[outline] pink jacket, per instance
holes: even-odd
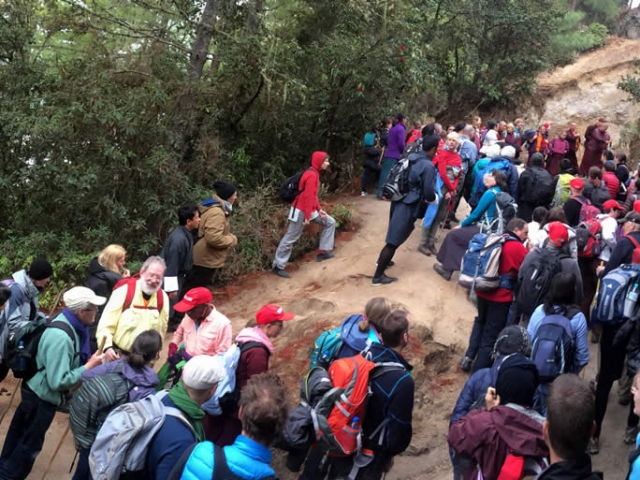
[[[186,313],[183,320],[174,334],[172,342],[178,346],[183,342],[185,346],[186,352],[191,355],[207,355],[214,356],[227,350],[232,345],[232,330],[230,320],[224,315],[214,308],[207,318],[197,327],[194,321]]]

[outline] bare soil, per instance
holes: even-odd
[[[405,352],[408,359],[415,367],[413,377],[416,383],[416,394],[414,410],[414,432],[410,448],[398,459],[386,479],[443,480],[451,478],[446,437],[450,413],[467,376],[457,370],[457,362],[467,341],[476,311],[455,281],[445,282],[433,270],[434,257],[428,258],[417,252],[419,230],[398,250],[394,260],[397,264],[388,272],[401,280],[389,286],[374,287],[370,280],[380,250],[383,246],[388,220],[389,204],[370,197],[348,199],[356,204],[361,228],[346,241],[337,241],[334,260],[316,263],[312,255],[292,269],[293,279],[285,280],[268,273],[252,275],[216,294],[215,300],[217,307],[232,320],[234,333],[238,332],[264,303],[277,303],[297,313],[296,319],[286,324],[283,334],[276,340],[276,352],[272,357],[271,368],[283,377],[289,388],[291,406],[297,405],[299,383],[308,368],[309,355],[316,337],[322,331],[337,325],[350,314],[361,313],[367,301],[374,296],[387,296],[397,307],[408,310],[411,319],[410,345]],[[604,470],[607,478],[623,478],[626,471],[626,460],[629,449],[622,442],[628,407],[620,407],[613,396],[605,422],[601,442],[602,451],[594,460],[596,467]],[[57,447],[61,445],[47,477],[51,479],[71,479],[69,470],[75,451],[71,433],[62,440],[68,424],[67,415],[58,414],[47,434],[44,448],[37,460],[29,479],[42,479]],[[0,386],[9,391],[0,393],[0,413],[7,409],[17,382],[9,377]],[[4,438],[19,398],[19,394],[0,423],[0,438]],[[280,478],[287,480],[297,477],[284,469],[282,455],[277,453],[275,462]],[[596,376],[593,365],[587,373],[588,380]]]

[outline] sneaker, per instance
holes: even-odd
[[[395,282],[399,279],[393,277],[389,277],[384,274],[379,277],[374,277],[372,281],[372,284],[376,286],[390,284]]]
[[[636,427],[627,427],[624,435],[623,440],[625,444],[630,445],[635,444],[637,435],[638,435],[638,428]]]
[[[283,269],[281,269],[277,267],[273,267],[271,270],[271,272],[283,278],[291,278],[291,275]]]
[[[421,245],[419,245],[418,250],[421,253],[427,256],[431,256],[432,252],[431,251],[428,247]]]
[[[367,193],[363,191],[361,193],[362,198],[363,197],[367,196]]]
[[[459,365],[461,370],[468,373],[471,372],[471,369],[473,361],[471,358],[465,356],[460,362]]]
[[[594,437],[591,437],[587,448],[587,453],[591,455],[595,455],[599,453],[599,439]]]
[[[448,282],[450,280],[453,272],[449,271],[445,269],[439,264],[435,263],[433,267],[436,272],[444,279]]]
[[[324,252],[322,253],[317,255],[316,258],[317,262],[322,262],[322,261],[331,259],[335,257],[335,255],[329,252]]]

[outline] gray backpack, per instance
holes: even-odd
[[[193,432],[193,428],[179,409],[164,405],[161,401],[168,393],[164,391],[135,402],[127,403],[116,408],[110,413],[101,427],[92,446],[89,459],[91,473],[94,480],[119,480],[120,476],[128,472],[144,471],[149,445],[163,424],[167,414],[179,419]]]

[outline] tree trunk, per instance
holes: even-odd
[[[189,73],[191,81],[195,83],[199,80],[202,74],[203,68],[206,62],[209,49],[213,36],[217,13],[219,8],[219,0],[207,0],[200,22],[196,30],[196,36],[191,48],[190,61],[190,69]]]
[[[248,35],[252,35],[258,33],[261,23],[260,16],[262,12],[263,4],[263,0],[251,0],[248,5],[248,12],[246,21],[245,32]]]

